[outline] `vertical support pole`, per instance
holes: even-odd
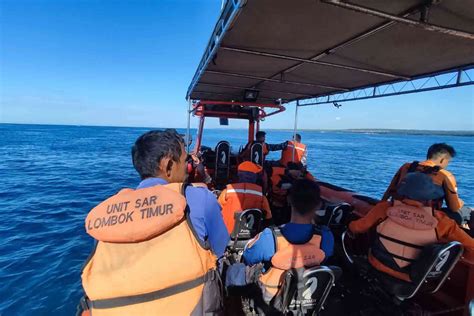
[[[189,155],[190,152],[190,129],[191,111],[191,106],[192,102],[190,98],[188,98],[188,107],[187,116],[188,114],[187,123],[186,141],[186,150]]]
[[[457,75],[457,77],[456,84],[460,84],[461,83],[462,75],[462,69],[459,69]]]
[[[295,144],[297,129],[298,112],[299,104],[299,100],[296,101],[295,112],[294,125],[293,138],[293,142],[294,144],[292,152],[292,162],[296,161],[295,160],[295,156],[296,144]]]
[[[249,121],[248,138],[248,142],[246,143],[250,143],[254,140],[255,128],[255,121],[252,119],[250,119]]]
[[[202,116],[200,118],[198,130],[196,138],[195,153],[198,153],[200,150],[202,141],[204,122],[205,122],[205,118],[206,117]]]

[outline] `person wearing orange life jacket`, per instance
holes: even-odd
[[[229,184],[221,193],[218,200],[222,208],[222,212],[225,224],[228,230],[229,234],[233,231],[235,223],[235,213],[241,212],[247,209],[256,208],[262,211],[267,222],[272,218],[270,207],[267,198],[263,195],[262,187],[256,184],[258,175],[262,173],[263,168],[249,161],[241,163],[238,167],[238,173],[239,183]]]
[[[85,312],[95,315],[204,315],[220,313],[223,307],[216,262],[218,257],[222,255],[229,239],[217,201],[211,192],[204,188],[192,187],[182,184],[186,179],[186,154],[182,138],[173,130],[147,132],[138,138],[132,149],[133,163],[142,180],[137,189],[124,189],[92,209],[85,221],[86,232],[98,241],[95,250],[86,263],[82,272],[82,284],[86,296],[80,303]]]
[[[428,174],[433,180],[434,184],[441,187],[444,193],[438,200],[438,208],[445,212],[459,224],[465,221],[469,221],[471,210],[464,206],[463,200],[459,198],[457,191],[456,178],[446,169],[451,159],[455,157],[456,153],[453,147],[443,143],[436,143],[429,147],[427,154],[427,160],[420,162],[415,161],[411,163],[404,164],[398,171],[393,178],[382,199],[387,200],[390,198],[397,198],[397,187],[407,174],[416,171]],[[448,209],[441,209],[444,200]]]
[[[398,198],[391,202],[383,201],[374,206],[366,216],[349,224],[349,230],[353,233],[365,233],[372,227],[376,226],[376,238],[369,252],[369,263],[376,269],[393,277],[410,282],[409,269],[411,263],[415,261],[424,246],[440,242],[459,241],[464,245],[464,255],[467,260],[474,260],[474,240],[443,212],[436,210],[431,202],[443,196],[443,189],[434,184],[430,176],[419,172],[414,172],[406,175],[400,184],[397,193]]]
[[[316,182],[306,179],[301,179],[294,182],[289,198],[291,207],[291,218],[290,222],[278,227],[266,228],[246,245],[242,258],[247,270],[259,265],[263,265],[263,274],[259,275],[257,280],[262,290],[264,299],[267,303],[273,298],[281,284],[281,276],[285,270],[316,266],[321,264],[327,258],[333,255],[334,238],[330,230],[324,226],[318,226],[314,225],[315,212],[321,205],[320,189]],[[241,274],[242,264],[237,264],[232,266],[227,270],[226,285],[230,287],[252,282],[252,278],[241,280],[242,276],[248,277],[248,274]]]
[[[277,225],[287,222],[290,216],[290,211],[288,207],[288,202],[287,198],[288,192],[294,182],[298,179],[306,179],[315,181],[315,179],[305,168],[301,163],[289,162],[286,167],[277,166],[273,167],[270,176],[271,188],[270,197],[274,212],[274,219]]]
[[[307,153],[306,146],[301,141],[301,134],[296,134],[293,141],[289,141],[287,147],[282,151],[280,161],[279,161],[281,165],[286,166],[290,162],[302,163],[303,166],[306,166],[307,160]]]
[[[285,142],[280,144],[270,144],[266,143],[266,133],[263,131],[258,131],[255,137],[255,141],[249,142],[243,149],[239,157],[243,160],[250,160],[250,156],[251,148],[254,143],[261,143],[263,147],[263,150],[264,160],[265,162],[265,158],[269,153],[271,151],[278,151],[283,150],[287,147],[288,143],[289,142]]]

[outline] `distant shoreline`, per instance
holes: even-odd
[[[372,134],[395,134],[418,135],[439,135],[462,136],[474,136],[474,131],[458,130],[424,130],[402,129],[396,129],[362,128],[360,129],[301,129],[298,131],[313,132],[342,132],[349,133]],[[269,130],[292,131],[292,129],[266,129]]]
[[[394,134],[417,135],[438,135],[461,136],[474,137],[474,130],[470,131],[462,130],[425,130],[403,129],[394,129],[372,128],[359,128],[357,129],[299,129],[300,132],[328,132],[349,133],[372,134]],[[149,129],[157,129],[168,128],[185,129],[185,127],[150,127],[128,126],[123,126],[79,125],[49,124],[36,124],[14,123],[0,123],[0,126],[11,125],[40,126],[67,127],[84,127],[107,128],[126,128]],[[208,128],[211,130],[244,130],[246,129],[232,128]],[[266,131],[293,131],[293,129],[289,129],[267,128]]]

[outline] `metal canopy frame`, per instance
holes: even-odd
[[[358,34],[320,52],[309,58],[304,58],[239,47],[220,45],[226,33],[233,25],[236,19],[247,4],[245,0],[227,0],[215,29],[187,92],[188,99],[193,92],[201,95],[220,95],[226,100],[233,100],[239,97],[239,90],[252,89],[276,95],[285,102],[298,101],[299,106],[304,106],[330,103],[338,101],[352,101],[451,88],[470,85],[474,84],[473,64],[463,65],[456,68],[446,69],[433,73],[416,76],[411,76],[401,73],[396,73],[376,67],[362,67],[331,62],[323,61],[321,59],[354,44],[399,24],[405,24],[429,32],[466,40],[474,40],[474,34],[470,32],[428,23],[431,8],[436,6],[443,0],[429,0],[407,9],[396,15],[343,0],[318,0],[322,3],[363,14],[377,17],[385,20]],[[218,50],[297,62],[297,63],[269,76],[260,76],[228,71],[220,71],[207,69],[216,56]],[[336,86],[319,82],[305,82],[284,79],[286,75],[307,64],[311,64],[345,70],[356,73],[365,73],[387,78],[382,82],[361,87],[352,87]],[[246,85],[230,83],[199,82],[205,73],[220,76],[255,80],[259,82]],[[320,88],[333,91],[314,94],[302,91],[290,91],[292,86]],[[266,82],[287,85],[286,89],[277,87],[259,87]],[[212,92],[212,87],[236,90],[234,93],[220,91]],[[446,82],[441,82],[439,77],[448,74],[453,76]],[[275,100],[266,96],[261,97],[264,102],[275,102]],[[211,88],[203,90],[195,90],[198,84]]]
[[[223,10],[219,19],[218,24],[215,29],[210,39],[203,56],[198,67],[197,71],[194,76],[186,94],[186,99],[189,99],[192,92],[205,71],[208,64],[214,57],[218,49],[226,31],[228,30],[240,11],[243,5],[243,0],[227,0],[226,6],[224,4]]]
[[[248,88],[243,86],[229,85],[216,84],[208,83],[202,83],[201,81],[200,85],[205,86],[216,87],[232,89],[243,90],[248,89]],[[301,93],[288,91],[284,91],[271,89],[263,88],[265,89],[259,89],[259,91],[266,91],[280,93],[282,94],[295,95],[310,97],[314,97],[312,95]]]
[[[249,50],[229,47],[221,47],[222,50],[224,50],[247,54],[276,58],[281,59],[301,62],[302,64],[306,63],[332,67],[337,68],[356,71],[394,78],[398,79],[402,78],[408,80],[411,78],[402,75],[390,73],[390,72],[374,70],[370,69],[345,65],[334,63],[319,61],[315,58],[311,59],[306,59],[295,57],[278,54],[269,53]],[[334,89],[343,89],[345,88],[326,86],[320,85],[320,87],[326,87]],[[264,80],[268,81],[272,80],[271,78],[267,78]],[[291,72],[290,70],[286,70],[285,73]]]
[[[456,87],[468,86],[474,84],[474,65],[459,68],[447,72],[437,73],[430,75],[418,77],[408,81],[401,81],[384,84],[367,86],[344,93],[334,93],[323,95],[310,99],[299,99],[296,106],[305,106],[326,104],[338,102],[342,102],[362,100],[384,97],[439,90]]]
[[[346,88],[330,86],[322,84],[309,83],[301,82],[289,81],[281,79],[280,80],[276,79],[267,78],[256,76],[243,74],[215,71],[207,70],[206,72],[210,74],[214,74],[228,76],[244,78],[272,82],[279,83],[283,83],[287,84],[305,86],[323,88],[330,89],[346,91],[350,90]]]
[[[321,0],[322,2],[358,12],[371,15],[390,20],[396,22],[402,23],[413,26],[418,27],[427,31],[431,31],[467,39],[474,40],[474,34],[469,32],[449,28],[427,23],[423,21],[417,21],[413,20],[403,17],[401,17],[377,10],[363,6],[350,3],[346,1],[338,0]],[[425,13],[421,20],[426,20],[427,16]],[[429,6],[425,4],[424,8],[429,8]],[[430,5],[436,2],[432,0]]]
[[[306,60],[302,60],[297,64],[290,67],[269,77],[269,78],[273,78],[277,76],[284,76],[284,75],[294,71],[306,63],[312,62],[316,62],[321,59],[343,48],[351,45],[356,43],[381,31],[390,28],[398,23],[392,20],[391,21],[385,22],[367,31],[363,32],[328,49]],[[405,18],[415,14],[420,13],[421,10],[418,5],[417,7],[411,8],[403,13],[397,17]],[[371,70],[365,72],[380,74],[381,75],[408,80],[411,78],[403,76],[379,71],[369,71]],[[338,65],[331,63],[321,63],[327,66],[331,66],[344,68],[344,65]],[[352,67],[350,68],[345,68],[364,72],[364,70],[356,67]],[[260,85],[266,81],[261,81],[252,88],[256,88]],[[226,49],[225,47],[222,48]]]

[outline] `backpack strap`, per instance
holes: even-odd
[[[441,168],[438,166],[424,166],[419,164],[419,161],[415,161],[411,163],[406,173],[419,172],[427,174],[431,174],[434,173],[439,172]],[[421,170],[418,170],[418,167],[422,167]]]
[[[283,236],[279,227],[277,226],[273,226],[269,228],[271,229],[274,238],[275,252],[275,254],[277,250],[278,252],[278,237],[282,237]]]
[[[410,165],[407,171],[407,173],[411,173],[417,171],[418,165],[419,165],[419,161],[413,161]]]

